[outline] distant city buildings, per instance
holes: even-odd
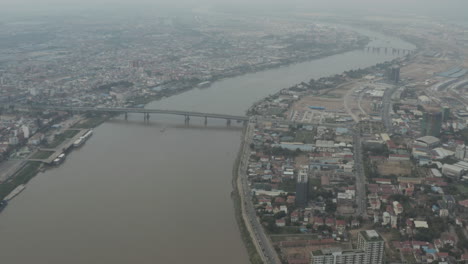
[[[3,23],[0,37],[11,38],[12,34],[28,34],[33,31],[44,35],[39,42],[31,41],[26,45],[21,41],[0,50],[0,61],[4,62],[0,67],[0,102],[26,102],[31,101],[35,103],[74,106],[100,106],[113,107],[130,105],[136,100],[153,96],[170,94],[175,90],[185,90],[194,88],[200,83],[299,61],[325,54],[336,53],[353,48],[360,48],[366,43],[367,38],[348,30],[322,25],[312,25],[308,23],[270,19],[242,18],[237,17],[233,23],[237,23],[238,27],[224,27],[224,20],[213,18],[194,19],[191,23],[177,23],[178,19],[171,19],[171,23],[162,18],[145,21],[144,26],[132,21],[121,21],[117,23],[101,25],[98,32],[90,31],[87,26],[75,21],[72,27],[68,24],[57,25],[54,21],[44,20],[40,26],[32,24],[19,26],[13,23]],[[11,54],[22,54],[21,60]],[[188,30],[193,34],[185,34]]]

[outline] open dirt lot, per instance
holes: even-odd
[[[344,111],[343,100],[340,98],[330,98],[324,97],[310,96],[306,96],[297,102],[293,105],[292,109],[296,111],[305,111],[309,110],[309,106],[324,107],[328,111],[340,111],[340,110]]]
[[[396,175],[398,176],[403,175],[410,175],[411,173],[411,163],[408,161],[388,161],[378,165],[377,168],[378,172],[383,176]]]

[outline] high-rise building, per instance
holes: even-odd
[[[427,136],[432,136],[439,137],[442,126],[442,112],[425,112],[423,116],[423,118],[421,122],[421,129],[422,135]]]
[[[310,252],[310,263],[313,264],[384,264],[384,241],[380,235],[374,230],[367,230],[365,231],[361,231],[358,235],[358,248],[353,250],[343,250],[339,248],[328,248]]]
[[[448,121],[448,120],[450,117],[450,108],[448,106],[444,106],[442,109],[442,114],[443,120],[444,122]]]
[[[384,241],[382,237],[374,230],[366,230],[358,233],[358,241],[357,246],[359,250],[363,250],[365,253],[365,260],[362,264],[382,264],[384,261]]]
[[[308,196],[308,175],[306,170],[302,170],[300,171],[299,171],[297,180],[296,185],[296,192],[295,203],[297,207],[302,207],[302,208],[307,206]]]
[[[390,68],[387,73],[388,80],[396,84],[399,83],[400,79],[400,68],[398,66],[394,66]]]

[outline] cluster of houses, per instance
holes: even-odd
[[[35,135],[39,127],[38,119],[34,118],[22,117],[17,115],[2,115],[0,119],[0,160],[6,159],[13,151],[17,149],[21,146],[27,143],[33,144],[35,143],[39,144],[40,140],[36,141],[39,137]]]
[[[330,237],[339,240],[347,240],[349,235],[345,231],[347,227],[357,227],[360,223],[357,219],[349,218],[354,212],[355,197],[354,160],[352,140],[352,136],[349,130],[345,128],[336,128],[305,126],[294,132],[287,126],[276,124],[272,122],[263,122],[257,126],[253,139],[251,156],[248,168],[248,177],[254,197],[255,206],[260,217],[270,216],[274,218],[274,224],[276,228],[293,227],[292,233],[311,233],[318,232],[323,237]],[[297,141],[300,136],[303,141]]]

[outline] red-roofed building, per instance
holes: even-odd
[[[389,150],[396,149],[398,149],[398,147],[392,140],[388,140],[387,142],[386,140],[386,144]]]
[[[343,233],[345,231],[346,227],[346,221],[344,220],[336,220],[335,225],[336,229],[339,233]]]
[[[320,217],[314,217],[314,228],[316,228],[320,226],[323,226],[324,224],[324,219]]]
[[[335,225],[335,219],[333,218],[326,218],[325,222],[325,226],[326,225],[330,227]]]
[[[291,222],[297,222],[299,221],[300,213],[297,211],[293,211],[291,214]]]
[[[276,223],[276,226],[280,227],[284,227],[286,224],[286,222],[284,218],[280,218],[282,219],[277,219],[275,223]]]
[[[459,205],[465,208],[468,208],[468,198],[467,200],[463,200],[458,202]]]
[[[462,261],[468,261],[468,254],[463,254],[460,259]]]
[[[446,260],[444,259],[448,258],[449,254],[446,252],[438,252],[437,255],[440,261],[441,260]]]
[[[274,201],[275,203],[280,204],[285,204],[285,199],[282,197],[276,197]]]

